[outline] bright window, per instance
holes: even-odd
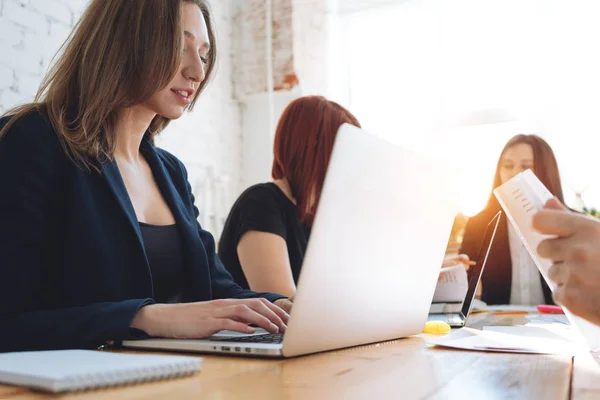
[[[400,4],[340,15],[342,66],[347,83],[343,102],[356,114],[365,128],[392,141],[426,153],[444,155],[465,172],[462,211],[472,215],[483,207],[490,192],[494,170],[500,150],[508,139],[518,133],[536,133],[548,141],[555,151],[561,172],[567,203],[574,204],[575,192],[586,189],[582,196],[588,206],[600,207],[600,154],[597,149],[600,126],[600,27],[597,20],[600,9],[600,2],[575,0],[411,0]]]

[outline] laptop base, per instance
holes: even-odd
[[[129,348],[138,348],[148,350],[177,351],[201,353],[226,354],[241,356],[260,357],[279,358],[283,357],[282,344],[247,343],[217,341],[215,338],[191,340],[171,339],[157,339],[135,340],[131,340],[123,341],[122,346]]]
[[[429,314],[428,321],[440,321],[445,322],[452,327],[464,327],[466,322],[466,318],[460,313],[450,313],[446,314]]]

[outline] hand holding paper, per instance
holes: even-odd
[[[591,272],[590,269],[600,269],[600,251],[591,248],[600,244],[600,223],[587,217],[564,210],[556,210],[557,204],[548,201],[554,197],[537,177],[529,170],[519,174],[496,189],[494,193],[516,231],[556,298],[557,288],[559,293],[565,289],[561,285],[578,285],[580,293],[576,294],[581,297],[576,303],[570,299],[566,300],[572,306],[586,304],[589,311],[593,304],[598,304],[598,294],[584,296],[583,292],[600,292],[600,272]],[[585,339],[591,349],[600,348],[600,326],[590,323],[587,319],[600,324],[600,319],[591,319],[592,312],[582,313],[580,307],[575,310],[586,319],[576,317],[563,297],[559,299],[566,308],[565,313],[571,322]],[[579,281],[584,277],[577,269],[583,267],[584,263],[588,281]],[[561,262],[567,265],[556,268],[553,262]],[[540,243],[545,243],[541,248],[543,256],[537,254]],[[552,248],[553,253],[546,253],[546,247]],[[534,216],[539,213],[535,218],[536,231],[533,227]],[[576,296],[570,289],[567,295]],[[544,209],[548,202],[551,209]],[[573,282],[567,282],[567,278],[573,278]]]
[[[553,294],[555,301],[569,309],[573,313],[600,326],[600,220],[571,212],[555,199],[551,199],[547,203],[545,209],[538,212],[533,218],[533,227],[537,232],[554,235],[558,237],[542,241],[538,247],[538,252],[541,257],[552,260],[554,264],[548,269],[548,278],[557,284]]]

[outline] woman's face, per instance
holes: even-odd
[[[205,77],[206,58],[210,48],[207,27],[200,8],[194,3],[183,3],[183,25],[184,33],[183,52],[180,65],[176,75],[166,87],[156,92],[143,104],[155,113],[169,119],[176,119],[180,117],[193,98],[194,94]]]
[[[519,173],[531,168],[534,173],[534,155],[532,146],[526,143],[520,143],[508,148],[501,157],[500,166],[500,175],[501,183],[504,183]]]

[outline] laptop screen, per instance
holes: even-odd
[[[476,262],[476,265],[471,267],[472,269],[469,274],[468,288],[462,308],[461,312],[465,318],[468,316],[474,298],[487,260],[502,213],[500,210],[490,222],[487,227],[484,236]]]

